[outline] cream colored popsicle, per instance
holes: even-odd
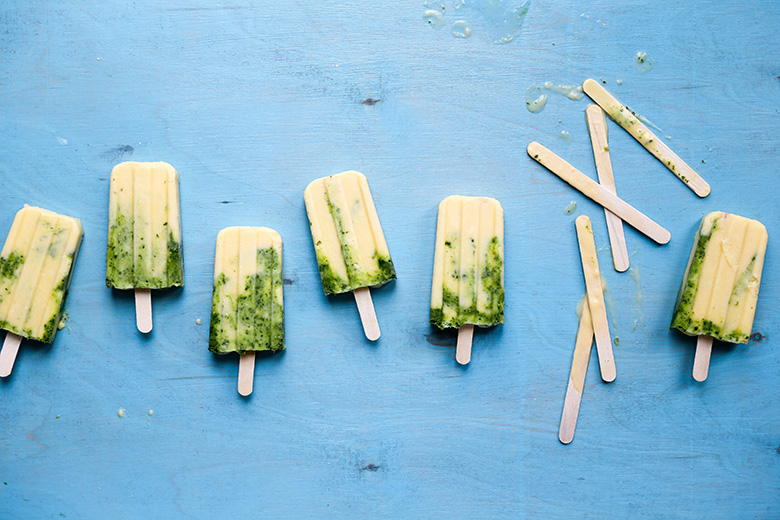
[[[347,171],[339,174],[314,180],[305,189],[304,198],[324,293],[328,295],[354,291],[367,337],[372,340],[378,339],[380,334],[368,288],[380,286],[397,277],[395,271],[366,178],[363,174],[356,171]]]
[[[504,323],[504,293],[503,210],[501,204],[494,198],[452,195],[439,204],[430,311],[430,322],[440,328],[460,328],[456,358],[459,363],[466,364],[470,361],[471,334],[474,326],[487,327]]]
[[[284,350],[284,323],[282,253],[282,239],[275,230],[265,227],[229,227],[220,231],[217,237],[209,344],[209,350],[218,354],[235,352],[241,355],[238,390],[243,396],[252,393],[254,357],[256,351],[274,351]]]
[[[705,380],[708,369],[711,338],[733,343],[747,343],[751,335],[768,237],[766,229],[759,221],[723,212],[711,212],[704,217],[698,230],[675,307],[671,327],[689,335],[699,336],[694,376],[698,380]]]
[[[4,377],[10,374],[21,337],[51,343],[54,339],[60,319],[64,300],[70,281],[83,234],[81,220],[36,207],[26,206],[16,214],[5,244],[0,252],[0,328],[8,331],[4,348],[0,354],[0,376]]]
[[[183,285],[182,241],[178,181],[178,173],[170,164],[163,162],[123,162],[114,167],[111,174],[109,205],[109,222],[106,285],[118,289],[135,289],[137,318],[139,330],[147,333],[152,329],[150,289],[159,289]]]

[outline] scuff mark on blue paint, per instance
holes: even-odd
[[[118,160],[126,155],[132,155],[134,151],[133,147],[129,145],[119,145],[115,147],[110,149],[103,154],[103,157],[114,160]]]
[[[292,285],[296,282],[293,279],[285,278],[283,280],[283,285]]]
[[[750,337],[750,339],[754,342],[759,343],[763,341],[766,337],[767,336],[765,336],[759,332],[754,332]]]
[[[374,472],[378,471],[381,467],[380,465],[376,465],[372,463],[369,464],[361,468],[361,471],[369,471]]]
[[[382,100],[380,99],[370,97],[365,99],[361,102],[364,105],[369,106],[373,106],[377,104]]]

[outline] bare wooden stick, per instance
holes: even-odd
[[[712,336],[704,335],[700,335],[697,339],[697,343],[693,367],[693,376],[696,381],[702,382],[707,380],[710,361],[713,338]]]
[[[353,290],[353,292],[357,305],[366,337],[371,341],[375,341],[379,338],[381,334],[369,287],[364,287]]]
[[[143,333],[148,333],[153,329],[152,316],[152,308],[151,289],[135,289],[135,297],[136,321],[138,330]]]
[[[559,430],[559,440],[566,445],[573,440],[588,366],[594,338],[592,319],[586,296],[579,322],[571,368]]]
[[[591,104],[586,110],[586,117],[594,155],[595,162],[600,184],[616,195],[616,189],[609,151],[608,140],[608,134],[605,116],[603,110],[597,105]],[[629,260],[622,222],[618,216],[605,208],[604,211],[609,235],[614,268],[619,272],[625,272],[629,267]]]
[[[459,364],[464,365],[468,364],[471,358],[472,340],[473,338],[474,324],[465,324],[459,327],[456,350],[456,360]]]
[[[531,142],[527,148],[528,154],[539,163],[591,199],[618,216],[624,221],[659,244],[665,244],[670,240],[671,234],[667,230],[599,184],[575,168],[570,164],[542,145],[536,142]]]
[[[695,193],[700,197],[706,197],[710,192],[710,185],[663,142],[626,106],[622,104],[596,81],[588,78],[583,84],[583,91],[607,113],[611,119],[623,128]]]
[[[251,394],[253,390],[253,384],[255,360],[255,351],[250,351],[240,356],[238,380],[238,393],[243,396],[247,396]]]
[[[587,302],[591,313],[599,360],[602,379],[606,382],[612,382],[616,377],[616,372],[605,304],[594,238],[590,219],[585,215],[580,215],[575,221],[587,293]]]
[[[6,377],[10,375],[12,371],[22,338],[22,337],[11,332],[7,332],[0,355],[0,377]]]

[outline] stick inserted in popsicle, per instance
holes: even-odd
[[[497,325],[504,322],[504,305],[503,210],[498,200],[487,197],[471,197],[454,195],[446,198],[439,204],[436,236],[430,312],[430,323],[441,329],[459,328],[455,360],[462,365],[469,364],[471,357],[471,349],[474,326],[488,327]]]
[[[570,374],[564,404],[559,431],[559,440],[566,445],[573,440],[589,361],[594,339],[594,333],[587,295],[585,295],[577,333]]]
[[[151,290],[183,286],[182,240],[178,183],[178,173],[170,164],[163,162],[124,162],[115,166],[111,172],[109,206],[109,226],[106,265],[106,285],[111,288],[122,289],[135,289],[136,321],[138,330],[145,334],[152,330],[152,315]]]
[[[586,117],[594,155],[595,162],[600,184],[611,192],[617,194],[609,151],[607,126],[603,110],[598,105],[590,105],[586,110]],[[604,208],[610,242],[614,268],[619,272],[625,272],[629,267],[629,260],[622,221],[617,215]]]
[[[240,354],[238,382],[238,392],[245,397],[252,393],[256,351],[276,352],[284,349],[284,324],[282,242],[280,235],[274,230],[264,227],[229,227],[220,231],[217,237],[209,344],[209,350],[217,354],[236,353]]]
[[[627,223],[659,244],[666,244],[671,238],[669,231],[664,228],[604,187],[594,181],[544,146],[536,142],[531,142],[526,149],[530,157],[588,197],[613,213]]]
[[[606,112],[609,117],[624,129],[693,191],[700,197],[706,197],[710,192],[709,184],[652,132],[635,114],[630,108],[622,104],[596,81],[588,78],[583,84],[583,91]]]
[[[11,374],[22,337],[48,343],[53,342],[60,320],[64,302],[83,235],[82,225],[79,219],[59,214],[37,207],[25,206],[16,215],[0,255],[0,327],[7,331],[0,357],[0,378]]]
[[[759,221],[723,212],[711,212],[704,217],[696,234],[694,243],[674,310],[671,327],[689,335],[698,337],[692,376],[699,382],[707,379],[713,338],[722,341],[734,343],[748,343],[752,330],[768,237],[766,229]]]
[[[614,381],[616,377],[616,371],[612,348],[612,340],[610,335],[596,248],[590,219],[585,215],[580,215],[575,221],[577,234],[587,293],[587,301],[592,319],[602,379],[606,382]]]
[[[305,188],[304,198],[323,288],[326,295],[337,294],[353,291],[366,337],[373,342],[381,335],[369,288],[376,288],[396,278],[395,269],[382,230],[366,177],[357,171],[349,171],[315,180]]]

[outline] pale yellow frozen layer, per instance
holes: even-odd
[[[83,234],[82,226],[79,219],[59,214],[37,207],[25,206],[16,215],[5,243],[0,254],[0,327],[21,336],[49,343],[53,341],[60,318],[63,303]]]
[[[178,180],[178,173],[170,164],[163,162],[124,162],[115,166],[111,174],[109,208],[109,231],[107,253],[107,286],[120,289],[143,288],[155,289],[183,285],[182,243]]]
[[[503,323],[504,313],[503,210],[498,200],[487,197],[471,197],[454,195],[446,198],[439,204],[430,312],[430,322],[440,328],[458,328],[464,324],[487,326]]]
[[[244,353],[248,351],[275,351],[284,349],[284,324],[282,258],[282,239],[275,230],[264,227],[229,227],[220,231],[217,238],[209,347],[211,351],[221,354],[232,352]]]
[[[723,212],[711,212],[704,217],[695,238],[693,247],[675,309],[671,326],[689,335],[709,335],[721,340],[736,343],[747,343],[752,330],[768,236],[766,229],[759,221]]]
[[[395,271],[366,178],[363,174],[356,171],[349,171],[317,179],[309,184],[303,193],[323,287],[326,294],[337,294],[363,287],[376,287],[396,278]]]

